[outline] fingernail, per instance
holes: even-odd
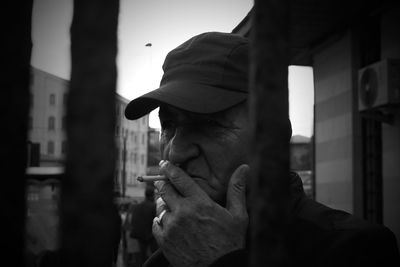
[[[163,160],[161,164],[160,165],[161,168],[165,168],[169,163],[169,161],[167,160]]]
[[[241,171],[243,174],[247,174],[247,172],[248,172],[250,167],[248,166],[250,165],[244,164],[241,166]]]

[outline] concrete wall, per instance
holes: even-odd
[[[351,38],[350,33],[346,33],[337,40],[326,45],[314,54],[314,65],[315,105],[315,144],[316,200],[330,207],[344,210],[353,213],[353,178],[352,124],[352,82],[351,69],[352,65],[351,58]]]

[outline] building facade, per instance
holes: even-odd
[[[31,77],[31,100],[29,122],[28,144],[30,152],[29,157],[29,166],[63,166],[64,161],[66,154],[66,104],[69,81],[56,76],[33,67],[32,66]],[[116,189],[123,195],[129,197],[142,197],[144,186],[136,181],[137,176],[146,174],[147,167],[148,131],[149,118],[146,116],[134,121],[127,120],[124,115],[124,110],[129,101],[116,93],[116,130],[115,134],[116,154],[115,185]]]
[[[62,166],[65,155],[66,143],[65,127],[66,119],[66,111],[65,107],[67,99],[67,95],[68,81],[35,68],[32,68],[31,77],[30,107],[28,140],[32,143],[38,145],[38,155],[32,155],[31,157],[38,157],[37,163],[41,166]]]
[[[149,118],[147,115],[137,120],[132,121],[125,118],[124,113],[125,108],[129,101],[118,94],[116,100],[116,112],[117,116],[116,123],[116,160],[115,177],[117,182],[115,184],[120,184],[120,191],[123,196],[138,198],[142,198],[144,194],[144,185],[136,180],[137,176],[145,175],[147,171],[148,138]]]

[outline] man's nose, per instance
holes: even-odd
[[[171,163],[175,164],[184,165],[189,161],[194,158],[198,156],[199,152],[199,148],[196,142],[195,134],[189,131],[183,127],[178,127],[175,132],[174,136],[170,141],[170,148],[168,152],[168,157]]]

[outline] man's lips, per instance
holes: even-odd
[[[207,180],[201,177],[190,177],[195,181],[203,181],[203,182]]]
[[[200,183],[198,182],[202,183],[207,182],[207,179],[199,175],[195,174],[188,174],[191,179],[197,183]]]

